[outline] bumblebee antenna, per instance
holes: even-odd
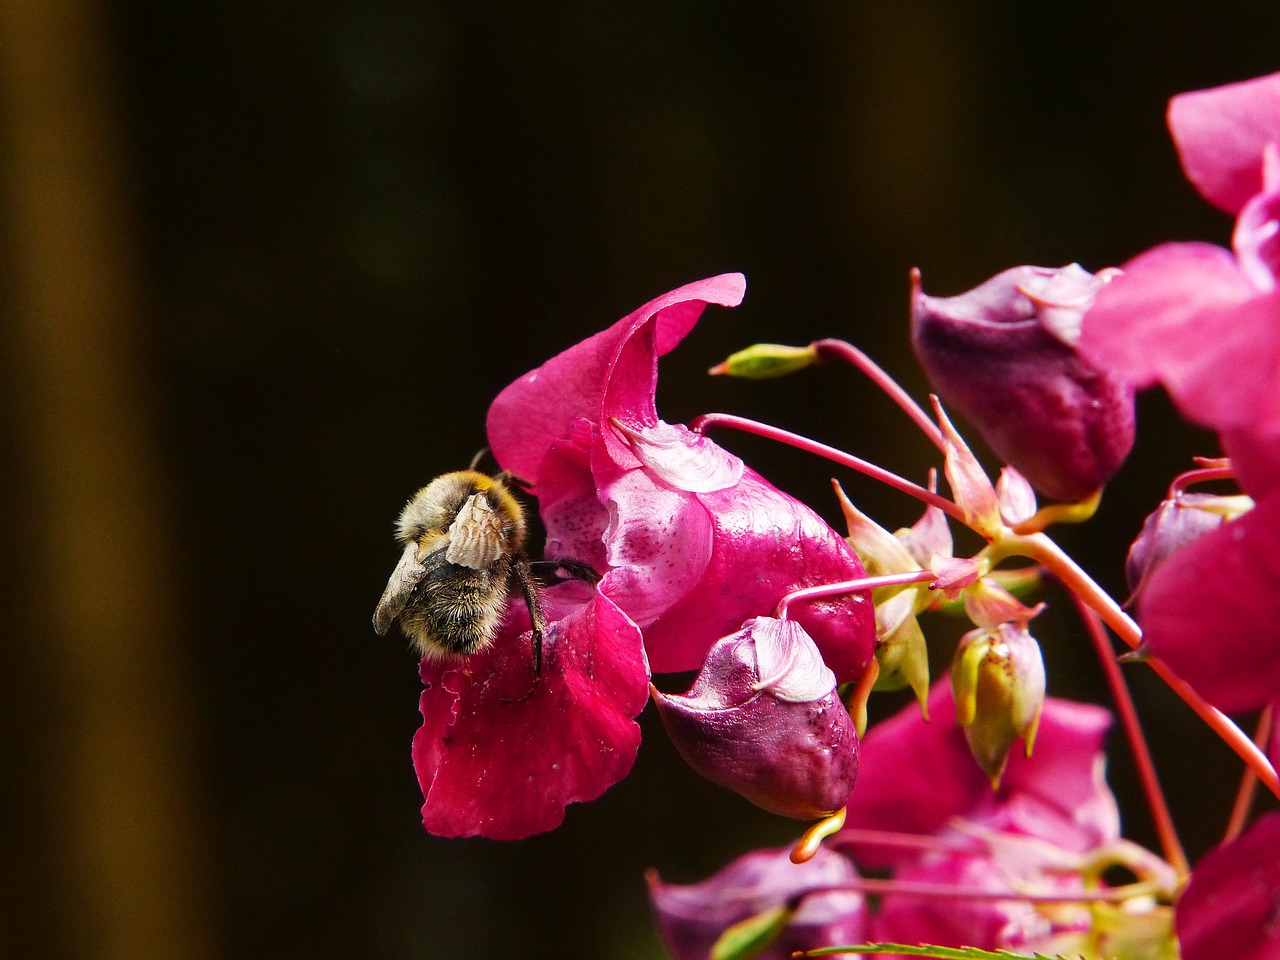
[[[490,453],[490,449],[486,446],[481,448],[474,456],[471,461],[468,469],[475,471],[484,457]]]

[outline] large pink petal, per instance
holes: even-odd
[[[1175,924],[1184,960],[1278,960],[1280,956],[1280,830],[1280,813],[1269,813],[1236,840],[1207,854],[1194,868],[1189,882],[1175,908]]]
[[[1225,452],[1231,459],[1238,483],[1253,498],[1260,499],[1280,489],[1280,415],[1255,425],[1224,430],[1220,436]]]
[[[1199,242],[1160,245],[1125,264],[1124,273],[1102,288],[1094,306],[1085,316],[1080,348],[1098,364],[1138,387],[1162,382],[1188,417],[1205,425],[1221,428],[1249,423],[1276,377],[1276,361],[1280,353],[1280,301],[1255,289],[1240,270],[1232,254],[1221,248]]]
[[[607,329],[564,351],[503,389],[490,408],[487,423],[490,445],[497,460],[506,469],[534,483],[546,448],[567,435],[570,422],[579,417],[599,424],[601,399],[619,350],[650,318],[655,320],[654,348],[659,355],[670,351],[690,331],[708,302],[733,307],[741,302],[746,282],[740,274],[726,274],[684,286],[646,304]]]
[[[736,486],[690,498],[710,523],[711,554],[696,585],[683,593],[645,633],[647,650],[655,673],[696,669],[716,639],[738,630],[748,618],[770,615],[783,596],[800,588],[852,580],[866,575],[860,562],[844,540],[808,507],[778,490],[748,467]],[[862,675],[875,649],[874,612],[867,591],[796,604],[789,614],[809,633],[841,684]],[[700,525],[688,534],[700,539],[704,534]]]
[[[1139,619],[1144,629],[1144,644],[1213,704],[1227,712],[1254,709],[1273,699],[1280,688],[1280,639],[1275,628],[1280,622],[1280,498],[1269,497],[1245,515],[1204,536],[1167,558],[1153,573],[1139,600]]]
[[[1047,697],[1031,759],[1015,750],[997,791],[992,792],[989,780],[971,756],[962,731],[955,725],[955,710],[948,681],[935,683],[929,698],[930,723],[923,720],[914,702],[890,719],[874,726],[862,741],[859,780],[848,805],[848,826],[928,835],[937,832],[952,816],[970,816],[994,828],[1046,839],[1061,848],[1080,852],[1120,835],[1116,802],[1101,777],[1103,739],[1110,721],[1108,712],[1100,707]],[[868,863],[889,862],[883,850],[859,849]]]
[[[1271,75],[1213,88],[1179,94],[1170,100],[1167,119],[1186,175],[1205,199],[1229,212],[1237,213],[1262,186],[1262,153],[1267,144],[1280,139],[1280,72]]]
[[[630,771],[641,739],[635,719],[647,700],[647,673],[638,628],[606,597],[597,595],[555,622],[545,645],[543,676],[532,680],[527,614],[515,609],[491,649],[451,663],[424,661],[420,668],[425,684],[421,705],[424,723],[413,739],[413,759],[424,794],[423,819],[427,831],[441,836],[482,836],[509,841],[553,829],[562,822],[566,804],[594,799]],[[575,583],[548,593],[580,592],[586,588]]]

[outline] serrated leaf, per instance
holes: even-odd
[[[730,926],[723,932],[711,949],[710,960],[751,960],[770,946],[783,931],[794,913],[794,909],[782,905],[754,915]]]
[[[1003,950],[990,951],[974,947],[955,948],[932,945],[909,945],[889,943],[865,943],[857,945],[834,946],[792,953],[794,958],[819,957],[837,954],[878,954],[934,958],[938,960],[1082,960],[1078,954],[1074,959],[1060,955],[1050,956],[1038,953],[1030,956]]]

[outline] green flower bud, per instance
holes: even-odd
[[[713,376],[722,374],[750,379],[766,379],[786,376],[815,364],[818,360],[817,352],[812,346],[796,347],[773,344],[756,344],[732,355],[709,371]]]
[[[1006,623],[994,628],[971,631],[961,639],[952,666],[952,686],[958,724],[963,727],[972,755],[991,780],[993,788],[997,788],[1015,739],[1023,739],[1026,755],[1030,757],[1045,696],[1045,672],[1039,646],[1022,624]]]

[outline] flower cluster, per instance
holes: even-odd
[[[680,426],[660,420],[654,402],[659,358],[686,337],[708,305],[735,307],[745,294],[741,275],[721,275],[668,292],[503,389],[488,412],[488,441],[506,484],[534,496],[545,537],[540,566],[590,574],[525,589],[475,654],[421,662],[423,724],[412,745],[427,830],[440,835],[516,839],[557,827],[570,803],[594,799],[629,772],[640,743],[636,718],[650,699],[680,755],[700,774],[780,816],[816,821],[791,848],[749,852],[703,883],[677,885],[649,876],[657,929],[676,960],[770,957],[857,943],[891,956],[894,943],[1134,960],[1280,956],[1280,813],[1247,822],[1255,779],[1280,796],[1280,736],[1265,754],[1222,712],[1271,714],[1280,693],[1280,88],[1280,75],[1174,97],[1168,121],[1189,179],[1206,199],[1237,217],[1231,251],[1202,243],[1165,243],[1116,269],[1015,267],[956,297],[926,296],[917,271],[910,304],[912,343],[937,392],[931,417],[854,346],[831,340],[800,347],[756,344],[712,370],[756,379],[794,374],[818,363],[849,362],[877,381],[937,447],[950,496],[911,482],[819,442],[732,415],[709,415]],[[1126,567],[1136,622],[1045,534],[1053,523],[1087,521],[1135,442],[1134,392],[1161,383],[1188,419],[1217,431],[1226,454],[1180,476],[1131,544]],[[1223,844],[1191,865],[1181,847],[1104,627],[1109,627],[1201,715],[1249,767]],[[1051,577],[1071,599],[1100,658],[1161,839],[1159,856],[1122,839],[1117,805],[1103,778],[1109,710],[1048,696],[1045,662],[1030,625],[1047,607],[1022,601]],[[927,504],[915,527],[891,532],[864,514],[835,486],[847,537],[706,435],[725,426],[782,441],[874,477]],[[478,504],[405,553],[407,563],[445,572],[469,551],[449,547],[493,512]],[[949,683],[930,678],[929,616],[962,615],[973,625],[952,648]],[[1007,465],[993,483],[942,407],[959,413]],[[865,732],[868,698],[906,686],[917,700]],[[983,544],[972,556],[955,556],[951,523],[966,526]],[[659,691],[654,676],[697,670],[686,693]],[[440,584],[425,575],[395,586],[404,603]],[[1236,481],[1231,492],[1187,492],[1191,484]]]

